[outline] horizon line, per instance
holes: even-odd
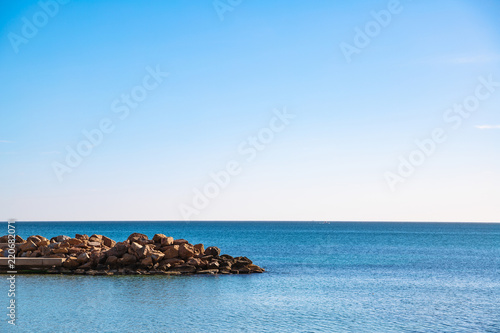
[[[26,220],[8,219],[1,222],[6,223],[13,220],[17,223],[79,223],[83,222],[92,223],[149,223],[221,223],[323,223],[398,223],[439,223],[484,224],[499,224],[500,221],[478,221],[474,222],[464,221],[400,221],[390,220],[380,221],[354,220],[350,221],[334,220],[192,220],[188,221],[178,220]]]

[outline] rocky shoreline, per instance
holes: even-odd
[[[125,241],[117,242],[103,235],[95,235],[91,236],[76,234],[74,238],[62,235],[48,239],[40,235],[30,236],[26,241],[17,235],[15,240],[6,236],[0,237],[0,243],[4,243],[0,251],[4,257],[15,254],[15,258],[61,258],[62,265],[47,267],[37,273],[103,275],[140,275],[161,274],[165,275],[198,274],[239,274],[262,273],[265,269],[253,264],[251,260],[245,257],[235,257],[225,254],[221,255],[218,247],[212,246],[205,248],[203,244],[190,244],[187,240],[168,237],[163,234],[155,234],[151,240],[145,234],[133,233]]]

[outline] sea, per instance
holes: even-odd
[[[0,290],[2,317],[0,332],[319,332],[500,332],[500,224],[466,223],[417,223],[233,222],[138,222],[19,222],[15,224],[17,234],[23,237],[36,234],[50,238],[58,235],[103,234],[117,241],[125,240],[132,232],[144,233],[151,237],[157,233],[211,246],[218,246],[224,254],[247,257],[267,271],[263,274],[206,276],[119,276],[17,275],[15,284],[16,314],[15,326],[7,323],[8,285],[4,274],[4,291]]]

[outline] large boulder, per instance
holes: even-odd
[[[130,250],[134,253],[138,253],[138,252],[142,251],[142,250],[144,246],[136,242],[132,242],[130,246]]]
[[[28,240],[20,246],[20,251],[22,252],[35,251],[37,248],[36,244],[31,240]]]
[[[209,255],[218,256],[220,255],[220,249],[218,247],[212,246],[210,247],[208,247],[204,252],[205,255]]]
[[[27,241],[31,241],[35,244],[37,244],[41,241],[43,240],[40,237],[36,236],[29,236],[27,240]]]
[[[252,262],[249,258],[245,257],[235,257],[234,260],[234,264],[232,265],[243,266],[244,266],[252,264]]]
[[[90,260],[90,256],[86,253],[82,253],[78,255],[77,259],[78,263],[82,264],[86,263]]]
[[[41,241],[37,243],[39,244],[35,244],[39,247],[42,247],[47,246],[51,243],[50,242],[49,240],[41,240]]]
[[[60,235],[56,237],[56,241],[58,242],[62,242],[68,239],[69,239],[71,238],[65,235]]]
[[[166,247],[166,248],[163,252],[165,256],[165,258],[169,259],[171,258],[175,258],[179,256],[179,245],[173,245]]]
[[[52,242],[47,246],[51,249],[56,249],[60,247],[61,243],[57,242]]]
[[[65,241],[65,242],[69,243],[68,244],[73,246],[74,245],[80,245],[82,242],[82,240],[75,238],[71,238]]]
[[[102,242],[105,246],[110,247],[112,247],[116,245],[116,242],[113,240],[105,236],[102,236]]]
[[[196,254],[198,255],[200,254],[204,254],[205,251],[204,246],[203,244],[195,244],[194,246]]]
[[[148,245],[144,245],[142,248],[137,254],[139,258],[139,259],[143,259],[148,256],[150,256],[153,252],[152,245],[150,244],[146,244]]]
[[[153,266],[153,259],[149,256],[145,258],[141,261],[141,266],[149,268]]]
[[[235,260],[234,261],[231,266],[231,272],[236,271],[238,271],[238,274],[242,274],[251,273],[251,271],[249,267],[252,265],[252,261],[246,257],[237,257],[233,259]],[[257,271],[256,267],[254,267],[254,271],[256,272]],[[258,267],[257,267],[257,268],[261,269]]]
[[[116,243],[115,246],[114,246],[106,252],[108,256],[113,256],[120,257],[124,255],[127,252],[128,248],[127,244],[126,244],[122,242],[118,242],[120,243]]]
[[[158,251],[152,251],[151,255],[150,255],[154,263],[156,263],[162,260],[165,256],[162,252]]]
[[[173,245],[174,241],[174,238],[172,237],[166,237],[161,240],[161,245],[162,247],[166,246]]]
[[[183,244],[179,246],[179,257],[183,259],[187,259],[193,257],[195,254],[195,250],[193,245],[189,244]]]
[[[153,242],[159,244],[160,247],[165,247],[171,245],[173,245],[174,241],[173,237],[167,237],[166,235],[162,234],[155,234],[153,238]]]
[[[153,237],[154,244],[155,243],[160,243],[160,244],[162,243],[162,239],[167,238],[167,236],[163,234],[155,234]]]
[[[138,259],[143,259],[148,256],[152,254],[152,245],[148,244],[144,245],[142,245],[135,242],[133,243],[132,243],[130,248],[129,253],[132,252],[131,254],[135,254]]]
[[[248,270],[249,268],[250,272],[259,273],[263,273],[265,270],[262,268],[256,265],[252,264],[251,264],[248,266]]]
[[[102,237],[102,235],[92,234],[94,235],[90,236],[89,241],[92,242],[99,242],[99,244],[102,240],[103,235]]]
[[[140,243],[145,240],[148,240],[148,236],[144,234],[138,233],[133,233],[128,237],[128,241],[131,243],[135,242]]]
[[[207,267],[207,263],[203,260],[199,258],[191,258],[185,262],[187,263],[185,264],[189,265],[194,266],[198,268],[205,268]]]
[[[120,264],[124,265],[128,265],[136,263],[137,259],[135,258],[137,257],[128,253],[125,253],[122,258],[118,259],[117,263]]]
[[[184,260],[177,258],[169,258],[171,259],[166,259],[162,260],[160,264],[166,263],[164,264],[170,264],[172,266],[184,264],[185,262]]]
[[[50,254],[51,250],[49,247],[50,246],[42,246],[37,249],[41,252],[42,256],[48,256]]]
[[[88,246],[89,241],[87,240],[81,240],[81,243],[79,244],[73,245],[71,246],[76,247],[87,248]]]
[[[110,265],[115,265],[117,263],[118,257],[114,256],[108,256],[105,264]]]
[[[69,257],[65,262],[64,260],[63,264],[62,264],[64,268],[73,269],[79,266],[80,266],[80,264],[77,259],[76,257]]]
[[[63,247],[67,248],[71,247],[71,244],[66,240],[62,242],[60,242],[58,247],[62,248]]]
[[[188,244],[189,242],[187,240],[183,239],[177,239],[173,241],[173,245],[177,245]]]
[[[82,240],[89,240],[89,236],[85,234],[81,235],[83,234],[77,234],[76,233],[75,238]]]
[[[72,247],[68,249],[68,253],[73,254],[78,254],[86,252],[86,250],[82,248],[74,247]]]
[[[246,274],[251,273],[250,269],[249,268],[245,266],[246,267],[241,267],[237,269],[233,268],[230,272],[234,274]]]
[[[97,264],[101,264],[101,265],[105,264],[107,257],[106,253],[100,252],[94,252],[93,255],[97,258],[96,261]]]

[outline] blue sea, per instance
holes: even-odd
[[[98,276],[18,275],[16,285],[17,324],[15,328],[8,325],[5,314],[0,329],[4,332],[311,332],[500,332],[500,224],[426,223],[249,223],[203,222],[198,223],[122,222],[36,223],[16,222],[17,233],[23,237],[39,234],[49,238],[62,234],[104,234],[119,242],[135,231],[151,236],[158,233],[221,248],[222,252],[235,256],[246,256],[268,271],[262,274],[210,276]],[[7,313],[7,282],[1,292],[3,312]]]

